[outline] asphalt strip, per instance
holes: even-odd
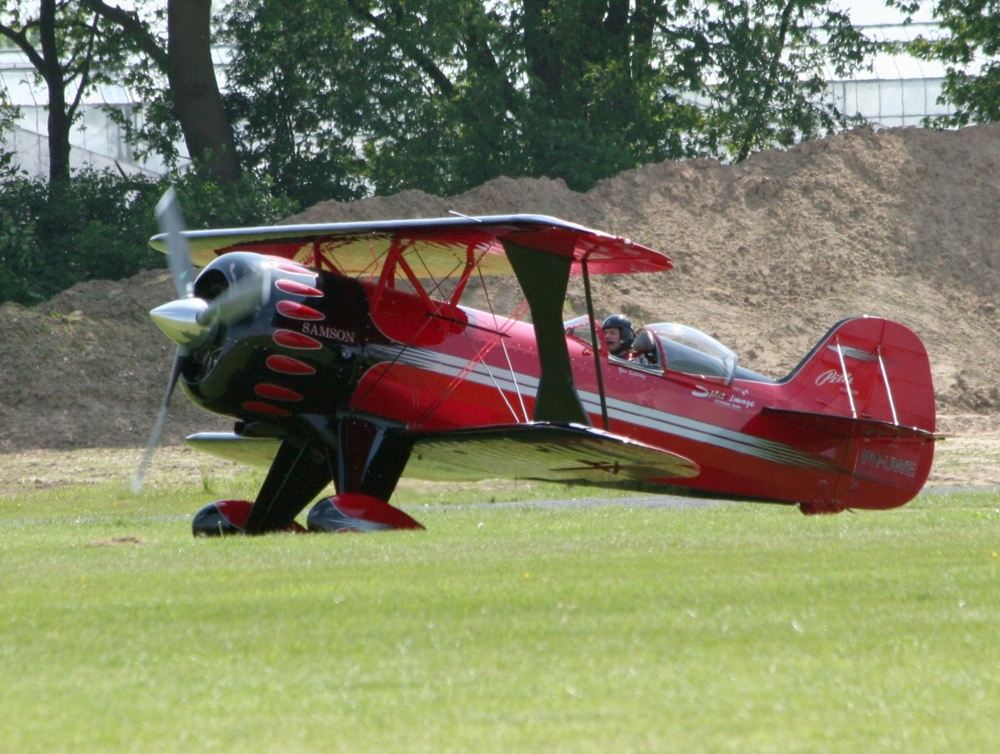
[[[634,508],[652,508],[675,509],[711,507],[731,503],[727,501],[666,495],[648,495],[629,497],[593,497],[574,499],[557,499],[503,502],[483,502],[463,504],[434,504],[402,507],[424,510],[487,509],[506,509],[529,508],[556,509],[591,508],[616,506]]]

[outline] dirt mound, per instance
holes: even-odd
[[[835,321],[857,314],[883,315],[907,324],[923,337],[931,357],[940,412],[947,418],[970,414],[963,424],[989,425],[999,408],[997,343],[1000,248],[994,223],[1000,215],[1000,126],[979,126],[945,133],[918,129],[860,130],[756,156],[735,167],[706,160],[652,164],[603,181],[588,193],[574,193],[559,180],[499,178],[458,197],[442,198],[414,191],[347,204],[324,202],[286,221],[290,223],[426,217],[449,214],[544,213],[631,238],[672,255],[677,268],[669,274],[600,280],[594,286],[599,312],[624,311],[637,322],[676,321],[699,326],[734,349],[745,366],[777,377],[786,374]],[[147,310],[173,296],[166,273],[145,273],[125,282],[87,282],[36,308],[0,305],[0,449],[135,446],[145,441],[165,385],[173,348],[148,320]],[[178,394],[172,404],[165,441],[176,442],[192,430],[228,428],[228,421],[198,412]],[[582,295],[577,289],[569,299],[582,314]]]
[[[0,307],[0,452],[9,453],[31,448],[116,447],[145,445],[166,386],[174,349],[147,316],[150,308],[174,297],[173,286],[167,272],[145,272],[131,279],[117,282],[98,281],[74,286],[51,301],[30,309],[7,302]],[[196,425],[211,429],[231,428],[231,422],[216,419],[193,406],[178,393],[174,398],[164,438],[166,443],[179,443]]]

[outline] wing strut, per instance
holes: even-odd
[[[882,355],[882,348],[880,343],[876,349],[880,370],[884,383],[893,419],[893,424],[899,424],[898,416],[896,410],[893,395],[885,365]]]
[[[574,386],[571,367],[562,320],[562,309],[567,290],[570,271],[573,261],[572,257],[546,253],[502,239],[508,260],[528,301],[537,343],[541,369],[533,420],[538,421],[579,424],[589,426],[590,422]]]
[[[858,417],[851,387],[850,375],[847,369],[844,357],[843,348],[838,337],[836,351],[838,355],[847,394],[853,418],[857,419]]]
[[[587,311],[591,324],[591,339],[595,362],[595,368],[604,430],[609,430],[609,422],[606,398],[604,387],[600,348],[599,347],[597,329],[593,326],[597,321],[595,317],[587,261],[585,256],[581,261],[581,268],[584,286]]]

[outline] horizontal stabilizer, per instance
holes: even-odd
[[[917,428],[904,426],[876,420],[793,410],[771,407],[763,407],[762,415],[778,416],[811,430],[826,432],[837,437],[890,440],[916,440],[922,442],[932,442],[939,438],[936,434]]]
[[[559,483],[604,486],[628,486],[635,483],[698,476],[699,467],[687,458],[588,427],[539,423],[463,429],[414,435],[413,451],[405,474],[423,478],[445,481],[472,481],[501,477]]]

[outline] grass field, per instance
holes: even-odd
[[[0,751],[479,752],[993,752],[1000,749],[1000,506],[996,492],[926,493],[901,511],[807,518],[792,509],[731,504],[677,509],[632,506],[629,501],[575,509],[438,504],[433,491],[410,491],[405,507],[429,528],[423,532],[193,540],[189,532],[189,514],[217,495],[201,489],[153,490],[138,499],[121,489],[91,486],[0,497],[0,711]]]

